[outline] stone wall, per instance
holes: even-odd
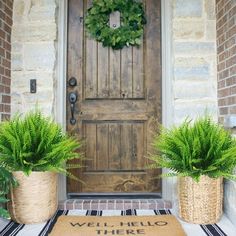
[[[173,14],[172,21],[173,22],[172,31],[172,50],[173,58],[172,65],[173,69],[172,90],[172,101],[168,101],[173,104],[173,114],[172,123],[178,124],[188,117],[193,119],[207,112],[217,119],[218,112],[217,101],[217,83],[216,60],[216,30],[215,7],[215,0],[172,0],[173,7],[172,14]],[[177,209],[177,195],[176,180],[172,179],[173,190],[172,197],[174,208]]]
[[[14,0],[13,17],[12,40],[12,84],[11,88],[12,100],[12,113],[19,111],[24,112],[35,107],[36,103],[42,108],[43,112],[49,115],[53,115],[54,103],[54,96],[56,83],[55,74],[56,52],[57,27],[56,22],[56,12],[57,6],[55,0]],[[37,87],[37,93],[30,93],[30,79],[36,79]]]
[[[10,81],[11,73],[11,36],[12,18],[12,14],[13,0],[5,0],[0,2],[0,120],[9,119],[10,117],[10,104],[11,102],[10,91],[11,79]]]
[[[223,122],[225,116],[230,115],[236,115],[236,1],[226,0],[218,0],[216,7],[217,29],[217,36],[218,68],[218,100],[220,116],[219,117],[220,121]],[[229,217],[235,224],[236,214],[236,183],[231,181],[226,181],[225,184],[224,205],[226,213]]]
[[[174,101],[174,123],[179,123],[187,116],[194,118],[202,114],[207,110],[211,114],[217,117],[217,86],[216,63],[216,35],[215,4],[215,0],[173,0],[173,33],[174,73],[173,85]]]

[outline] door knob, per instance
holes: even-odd
[[[69,95],[69,100],[71,104],[72,102],[72,104],[76,102],[77,100],[77,94],[75,92],[71,92]]]
[[[75,125],[76,121],[75,117],[74,119],[75,104],[77,100],[77,94],[75,92],[71,92],[70,94],[69,92],[69,99],[71,110],[71,114],[70,123],[71,125]]]

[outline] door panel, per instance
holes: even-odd
[[[111,171],[130,170],[128,171],[137,170],[143,170],[144,168],[144,139],[144,123],[142,122],[135,123],[129,122],[122,123],[114,122],[108,122],[104,122],[94,123],[86,123],[83,125],[84,129],[84,134],[86,138],[86,165],[88,171]]]
[[[153,124],[161,120],[161,88],[160,35],[160,1],[154,0],[143,1],[145,7],[147,19],[142,44],[139,48],[133,47],[124,48],[120,50],[113,50],[102,45],[89,37],[84,26],[84,18],[87,10],[92,4],[92,0],[69,0],[68,47],[68,78],[75,77],[78,83],[74,88],[67,85],[67,93],[76,92],[78,96],[78,100],[75,105],[75,111],[76,125],[70,125],[71,111],[69,101],[67,107],[67,130],[71,133],[84,141],[84,149],[85,159],[82,163],[84,167],[79,170],[74,170],[74,174],[81,178],[85,184],[68,179],[68,192],[102,192],[161,192],[161,181],[154,178],[161,170],[147,170],[148,160],[147,155],[151,148]]]

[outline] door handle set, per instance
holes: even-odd
[[[71,115],[70,122],[71,125],[75,125],[76,121],[75,117],[74,116],[75,108],[75,104],[77,100],[77,94],[75,92],[71,92],[70,94],[69,92],[69,99],[71,111]]]
[[[77,92],[70,92],[69,95],[69,101],[71,110],[71,114],[70,123],[71,125],[75,125],[76,124],[75,113],[75,103],[77,102],[78,98]],[[68,83],[70,85],[68,86],[75,87],[77,84],[77,80],[73,77],[71,77]]]

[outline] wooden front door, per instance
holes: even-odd
[[[142,45],[138,48],[132,47],[115,50],[103,46],[88,36],[84,26],[84,18],[87,10],[92,4],[92,0],[69,0],[68,39],[68,48],[67,121],[67,130],[84,141],[84,148],[85,160],[82,169],[74,170],[74,174],[81,178],[84,184],[68,179],[67,188],[68,193],[75,193],[82,192],[86,193],[97,192],[104,193],[108,192],[112,193],[161,192],[160,180],[154,179],[161,170],[147,170],[147,155],[150,150],[153,132],[153,120],[161,121],[161,64],[160,57],[161,53],[160,38],[161,25],[160,20],[160,0],[143,0],[147,19]],[[71,115],[71,105],[68,98],[71,91],[77,94],[74,117],[77,121],[74,125],[70,123]],[[77,79],[77,85],[73,86],[69,85],[69,80],[72,76]]]

